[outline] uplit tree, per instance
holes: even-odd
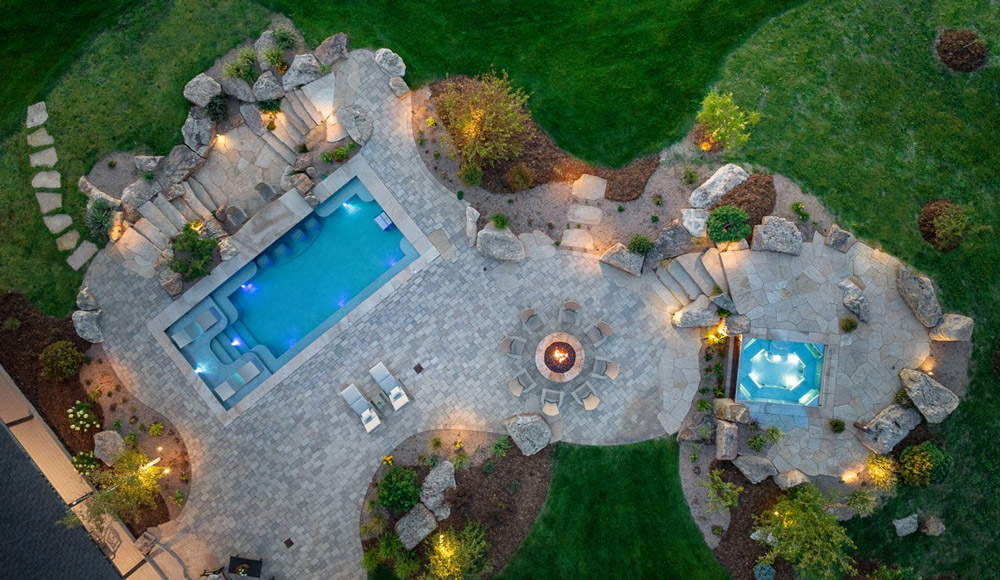
[[[93,477],[94,482],[99,489],[85,502],[87,519],[98,529],[103,529],[105,515],[123,518],[135,517],[143,506],[155,506],[155,498],[159,490],[159,481],[163,471],[141,451],[127,446],[122,454],[117,458],[110,469],[96,472]],[[60,522],[69,527],[79,525],[79,519],[72,512]]]

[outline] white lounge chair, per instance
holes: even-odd
[[[620,368],[618,363],[601,357],[595,357],[595,364],[591,376],[595,378],[607,379],[614,380],[619,374]]]
[[[594,346],[598,347],[613,334],[610,324],[605,321],[601,320],[587,328],[584,334],[594,341]]]
[[[575,325],[579,320],[579,315],[581,307],[580,304],[574,301],[565,301],[562,306],[559,313],[558,320],[559,323],[566,323]]]
[[[537,384],[531,380],[527,372],[523,370],[508,382],[508,388],[511,394],[518,397],[536,388]]]
[[[542,411],[546,416],[555,417],[560,414],[560,409],[565,393],[558,391],[543,388],[541,395]]]
[[[525,310],[521,313],[520,318],[522,325],[528,333],[536,332],[542,329],[544,322],[540,315],[533,309],[530,308]]]
[[[371,403],[366,400],[354,384],[351,384],[341,392],[341,395],[351,408],[358,414],[367,433],[369,433],[381,424],[380,418]]]
[[[213,305],[196,316],[195,320],[171,335],[171,338],[178,348],[183,348],[190,344],[218,322],[222,317]]]
[[[369,370],[372,377],[379,385],[382,391],[387,395],[394,410],[397,410],[409,402],[408,397],[401,385],[387,369],[383,363],[379,362],[376,366]]]
[[[512,358],[519,359],[526,353],[527,340],[523,338],[506,336],[503,340],[500,347],[501,352]]]
[[[572,395],[576,401],[582,405],[586,411],[592,411],[598,407],[601,401],[591,387],[589,382],[585,382],[572,392]]]

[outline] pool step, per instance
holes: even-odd
[[[305,120],[311,120],[313,126],[323,123],[325,119],[305,93],[301,90],[297,90],[287,94],[292,100],[294,105],[298,106],[299,110],[305,113],[309,117],[301,117]]]
[[[703,292],[698,285],[687,272],[682,264],[675,259],[669,261],[667,269],[668,273],[683,287],[684,292],[691,301],[695,299]]]
[[[716,283],[703,267],[700,267],[700,254],[692,252],[687,254],[680,255],[675,259],[695,283],[702,293],[707,296],[711,296],[716,293],[714,290]]]
[[[286,124],[292,125],[299,136],[304,136],[308,133],[310,129],[295,109],[294,105],[287,94],[285,98],[281,100],[280,108],[286,121]]]
[[[729,294],[729,286],[722,263],[721,254],[718,249],[713,247],[706,250],[701,256],[699,261],[700,265],[721,289],[723,293]]]
[[[257,346],[258,344],[252,335],[240,320],[233,321],[230,326],[235,334],[235,335],[239,337],[246,347],[249,350]]]
[[[656,268],[656,275],[662,284],[670,293],[681,307],[686,306],[690,301],[682,285],[668,272],[666,267],[662,264]]]
[[[189,177],[188,179],[182,182],[186,187],[202,206],[207,208],[211,211],[214,211],[218,206],[201,184],[195,179]]]
[[[172,224],[179,230],[183,231],[188,221],[184,217],[171,202],[162,195],[155,195],[152,200],[156,206]]]
[[[148,201],[138,207],[138,213],[149,221],[168,237],[174,237],[180,232],[152,201]]]
[[[220,336],[216,336],[211,339],[210,344],[210,349],[219,361],[224,364],[231,364],[235,360],[230,353],[224,339],[220,339]]]
[[[293,164],[295,160],[296,156],[293,150],[283,143],[273,132],[265,130],[262,136],[262,138],[267,144],[273,152],[283,159],[289,164]]]

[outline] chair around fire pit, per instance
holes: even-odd
[[[587,381],[573,391],[572,394],[573,398],[584,407],[585,411],[592,411],[598,407],[601,401]]]
[[[501,352],[512,358],[519,359],[526,353],[527,340],[523,338],[506,336],[503,340],[500,347]]]
[[[522,371],[509,381],[508,386],[509,390],[514,396],[519,397],[523,394],[536,388],[537,384],[533,381],[532,381],[527,372],[522,370]]]
[[[592,377],[596,378],[613,380],[617,377],[620,371],[619,363],[600,357],[595,357],[595,361],[594,368],[591,374]]]
[[[610,324],[603,320],[601,320],[587,328],[585,333],[594,343],[595,347],[599,346],[613,334]]]
[[[534,308],[530,308],[525,310],[521,313],[520,318],[522,325],[528,333],[537,332],[541,330],[544,324],[544,321]]]
[[[580,304],[574,301],[567,300],[563,303],[558,316],[558,323],[566,323],[574,325],[579,322]]]
[[[560,407],[566,394],[561,391],[559,391],[543,388],[541,395],[542,412],[546,415],[552,417],[560,416]]]

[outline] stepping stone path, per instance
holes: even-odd
[[[602,199],[606,193],[607,183],[605,179],[589,174],[583,174],[573,183],[573,195],[578,198],[591,201]]]
[[[75,270],[79,270],[97,251],[97,246],[87,240],[78,246],[81,234],[75,229],[66,230],[72,226],[72,218],[67,214],[45,215],[62,208],[62,193],[36,190],[57,190],[61,188],[61,173],[52,169],[36,173],[30,184],[36,189],[35,196],[46,227],[54,234],[65,232],[56,239],[57,248],[61,251],[75,250],[67,259],[67,263]],[[26,128],[39,128],[26,136],[27,143],[32,149],[45,148],[29,154],[30,167],[53,168],[58,162],[58,155],[54,145],[54,140],[45,127],[41,127],[48,119],[48,114],[45,102],[40,102],[27,107]]]
[[[600,223],[602,218],[602,212],[600,208],[591,206],[575,204],[570,206],[568,213],[568,221],[588,225],[595,225]]]

